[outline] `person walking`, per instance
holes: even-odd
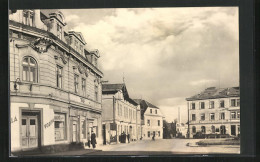
[[[90,149],[90,143],[91,143],[90,139],[90,135],[88,131],[87,141],[88,139],[87,144]]]
[[[96,142],[96,136],[94,132],[92,130],[91,138],[91,142],[93,149],[95,148],[97,143]]]

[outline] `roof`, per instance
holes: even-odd
[[[203,91],[200,93],[185,99],[188,101],[198,100],[209,99],[222,98],[235,97],[239,97],[240,95],[240,88],[238,87],[221,88],[219,88],[217,89],[216,87],[211,87],[207,88]]]
[[[40,10],[42,14],[46,16],[48,18],[50,18],[50,14],[53,13],[55,13],[59,11],[58,9],[42,9]]]
[[[133,101],[137,103],[139,106],[140,104],[141,114],[141,119],[144,119],[144,114],[146,110],[148,107],[153,108],[160,109],[158,107],[145,100],[141,99],[133,99]]]
[[[85,45],[86,43],[84,38],[81,32],[69,31],[68,32],[69,35],[73,35]]]

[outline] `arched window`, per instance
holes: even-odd
[[[37,75],[38,67],[36,62],[34,58],[27,56],[29,57],[24,57],[22,64],[23,73],[22,74],[23,81],[33,82],[37,82]]]
[[[194,125],[192,128],[192,133],[196,133],[196,127]]]

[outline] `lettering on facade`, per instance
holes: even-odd
[[[54,119],[53,119],[48,122],[49,123],[44,124],[45,129],[52,125],[52,124],[54,121]]]
[[[11,124],[17,121],[16,115],[15,117],[10,119],[10,122]]]

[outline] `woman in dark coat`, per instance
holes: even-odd
[[[94,132],[92,130],[91,139],[91,143],[94,149],[96,146],[96,136]]]

